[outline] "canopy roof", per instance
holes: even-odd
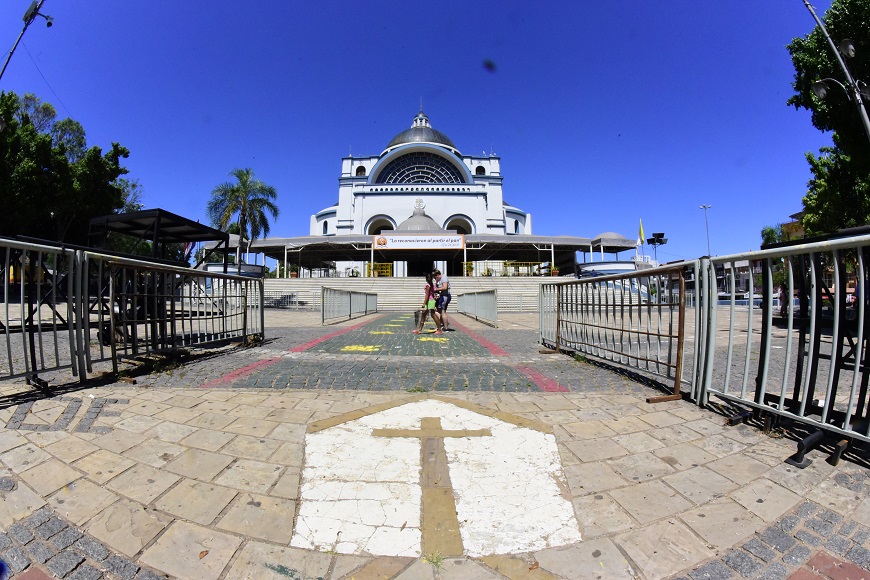
[[[472,234],[465,236],[466,250],[374,250],[375,262],[416,260],[422,258],[438,260],[450,260],[463,259],[468,261],[505,260],[524,262],[549,262],[553,257],[557,265],[569,269],[574,265],[576,252],[601,251],[600,242],[588,238],[568,236],[512,235]],[[372,235],[342,235],[338,236],[308,236],[258,239],[252,242],[250,250],[281,262],[285,259],[304,268],[323,268],[336,261],[368,261],[372,257]],[[635,248],[634,242],[623,238],[614,245],[604,244],[603,252],[614,253]]]

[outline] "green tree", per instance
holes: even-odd
[[[35,127],[38,132],[43,133],[49,132],[53,124],[56,117],[56,109],[49,103],[44,102],[35,95],[31,93],[25,93],[20,99],[19,104],[19,108],[16,114],[19,123],[24,124],[28,121]]]
[[[817,27],[805,37],[795,38],[788,46],[795,69],[795,79],[792,85],[796,92],[788,101],[788,105],[812,111],[812,124],[821,131],[832,132],[833,147],[822,148],[818,156],[808,152],[807,158],[812,174],[803,203],[804,207],[802,225],[809,236],[832,232],[843,228],[870,223],[870,145],[856,107],[848,94],[832,83],[824,101],[820,99],[812,92],[812,84],[821,79],[835,79],[845,83],[844,75],[821,29]],[[855,56],[846,63],[855,79],[870,80],[870,3],[865,0],[834,0],[822,20],[835,43],[847,38],[851,39],[857,48]]]
[[[123,205],[123,193],[116,179],[128,171],[121,165],[121,159],[128,157],[129,151],[115,142],[106,154],[97,146],[79,151],[71,158],[69,144],[81,143],[84,138],[84,129],[66,144],[55,140],[51,132],[56,124],[46,105],[30,94],[21,99],[14,92],[0,94],[0,166],[0,188],[4,208],[0,215],[0,233],[13,236],[21,235],[82,244],[86,243],[90,218],[114,212]],[[75,134],[81,125],[66,119],[57,134]],[[33,123],[33,118],[40,115],[37,125]]]
[[[239,253],[241,254],[245,241],[249,243],[261,235],[268,236],[270,229],[268,213],[276,220],[280,212],[275,202],[277,195],[276,189],[255,178],[251,168],[233,170],[230,175],[236,178],[235,182],[224,182],[213,189],[210,200],[207,205],[207,213],[214,227],[226,231],[237,216],[238,231],[240,232]]]

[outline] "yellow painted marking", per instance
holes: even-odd
[[[349,345],[340,349],[344,352],[378,352],[381,348],[380,346],[368,345]]]
[[[401,327],[406,325],[400,324],[385,324],[382,326],[391,327]]]
[[[448,339],[443,337],[436,337],[423,336],[419,337],[420,342],[421,341],[425,341],[443,343],[448,341]]]
[[[370,331],[369,334],[376,335],[392,335],[395,333],[392,331]]]

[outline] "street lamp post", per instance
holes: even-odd
[[[659,265],[657,259],[657,247],[660,245],[665,245],[668,241],[664,233],[653,233],[651,238],[649,238],[646,240],[649,245],[653,246],[654,250],[655,261],[657,266]]]
[[[819,80],[813,83],[812,88],[813,93],[820,99],[824,99],[827,93],[827,87],[826,82],[832,82],[841,87],[846,93],[850,100],[854,100],[869,141],[870,139],[870,120],[862,96],[870,98],[870,94],[867,90],[867,84],[860,80],[855,80],[852,76],[841,55],[851,58],[855,55],[854,43],[849,39],[845,39],[840,43],[839,47],[835,45],[823,23],[807,0],[802,0],[820,28],[834,54],[837,61],[844,73],[847,81],[845,85],[837,80],[829,78]]]
[[[707,247],[708,251],[707,255],[708,257],[711,255],[710,246],[709,225],[707,211],[709,209],[713,206],[709,204],[703,204],[698,207],[704,210],[707,242]]]
[[[23,16],[24,26],[22,30],[8,54],[6,59],[0,72],[0,80],[10,61],[13,54],[27,29],[37,16],[40,16],[46,20],[46,26],[50,28],[53,24],[53,18],[38,12],[46,0],[34,0],[29,7]]]

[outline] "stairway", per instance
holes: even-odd
[[[296,278],[284,279],[266,278],[265,283],[266,305],[312,309],[320,309],[321,287],[363,292],[372,292],[378,294],[378,309],[385,311],[404,311],[418,309],[422,305],[425,280],[421,278],[382,278],[343,277],[339,278]],[[452,300],[450,309],[455,310],[459,305],[462,293],[495,289],[497,293],[498,309],[505,312],[536,312],[538,308],[538,296],[540,284],[574,279],[569,277],[450,277]]]

